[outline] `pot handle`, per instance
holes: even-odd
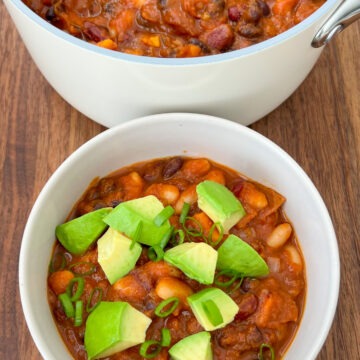
[[[355,21],[360,18],[360,0],[343,0],[331,15],[327,19],[320,29],[316,34],[311,44],[314,48],[318,48],[328,43],[335,35],[339,33],[348,26]]]

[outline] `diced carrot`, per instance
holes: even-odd
[[[111,39],[106,39],[97,43],[98,46],[101,47],[112,50],[116,50],[117,48],[117,44]]]

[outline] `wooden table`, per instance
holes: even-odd
[[[360,360],[360,157],[360,22],[356,23],[338,37],[325,49],[319,61],[309,76],[295,93],[275,111],[251,126],[255,130],[265,135],[283,148],[300,164],[313,180],[327,205],[337,233],[341,260],[341,285],[338,310],[330,333],[318,360]],[[0,6],[0,215],[1,222],[0,233],[0,359],[13,360],[25,359],[30,360],[41,359],[28,331],[23,315],[19,297],[18,282],[18,257],[23,229],[31,207],[45,182],[65,158],[86,141],[105,129],[90,120],[67,104],[50,86],[33,63],[1,1]]]

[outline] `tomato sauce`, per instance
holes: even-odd
[[[103,207],[114,207],[121,202],[153,194],[165,205],[171,205],[176,211],[169,220],[175,228],[180,228],[179,217],[184,201],[190,204],[189,216],[195,218],[201,223],[204,234],[208,234],[213,222],[198,208],[195,187],[202,180],[211,180],[225,185],[239,199],[247,213],[230,231],[252,246],[268,264],[271,273],[263,278],[245,278],[239,287],[234,284],[224,289],[240,308],[233,321],[222,328],[211,332],[212,349],[215,360],[257,360],[261,344],[268,344],[275,350],[275,359],[281,359],[292,341],[299,326],[304,307],[306,291],[305,266],[299,245],[293,230],[282,209],[285,198],[273,190],[249,179],[233,170],[206,159],[197,159],[182,157],[172,157],[139,163],[119,170],[106,177],[94,180],[70,213],[69,220]],[[82,326],[74,326],[73,319],[67,318],[57,295],[64,292],[70,278],[81,273],[86,283],[81,298],[86,305],[94,288],[102,288],[104,301],[125,301],[152,319],[145,338],[160,340],[162,328],[167,327],[171,333],[171,346],[186,336],[204,331],[186,302],[178,310],[165,318],[157,317],[153,311],[162,300],[158,295],[158,284],[165,278],[184,285],[195,293],[207,286],[189,278],[177,268],[163,261],[150,261],[145,246],[134,269],[111,286],[97,260],[97,248],[95,243],[83,256],[73,256],[56,240],[48,278],[48,299],[58,330],[74,359],[87,360],[87,355],[84,346],[85,323],[88,313],[84,310]],[[141,360],[138,345],[107,358],[113,360]],[[291,230],[283,241],[276,230],[282,224]],[[154,358],[160,360],[171,359],[166,347]],[[200,237],[189,236],[186,241],[205,241]],[[264,359],[270,359],[270,351],[264,351]],[[199,226],[189,223],[190,228]]]
[[[296,25],[320,7],[327,0],[114,0],[23,0],[32,10],[57,27],[79,38],[102,47],[126,53],[145,56],[171,58],[176,57],[193,57],[217,54],[247,47],[273,37]]]

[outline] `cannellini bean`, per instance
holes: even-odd
[[[145,193],[147,195],[152,195],[156,196],[159,200],[163,202],[164,205],[171,205],[175,203],[178,199],[180,195],[180,192],[178,188],[174,185],[158,183],[159,184],[153,184],[148,187]]]
[[[214,170],[209,171],[207,175],[205,176],[205,180],[210,180],[216,182],[220,184],[225,185],[226,181],[224,173],[220,170],[216,169],[212,169]]]
[[[192,185],[189,187],[181,193],[179,198],[175,205],[175,210],[177,214],[180,214],[182,209],[185,202],[191,205],[192,204],[194,204],[197,200],[196,185]]]
[[[173,297],[177,297],[182,304],[186,304],[186,298],[193,293],[192,289],[185,283],[177,278],[171,277],[165,277],[159,279],[156,286],[155,291],[158,296],[162,299],[167,299]]]
[[[292,264],[297,270],[301,270],[303,266],[303,264],[301,256],[297,250],[293,245],[288,245],[284,250],[289,259]]]
[[[210,169],[211,166],[209,161],[206,159],[193,159],[186,161],[183,166],[182,169],[187,176],[202,176],[206,174]]]
[[[48,280],[49,284],[49,285],[56,295],[60,295],[66,291],[66,288],[70,281],[74,278],[74,274],[71,271],[67,270],[59,270],[61,271],[57,271],[50,275]]]
[[[271,232],[266,241],[269,246],[274,248],[278,248],[284,245],[289,238],[292,232],[292,228],[290,224],[288,223],[283,223],[275,227],[275,229]]]
[[[124,192],[126,195],[126,199],[124,200],[129,200],[134,199],[140,196],[142,192],[144,184],[144,180],[142,178],[138,173],[133,171],[127,175],[122,176],[119,180],[119,181],[124,188]]]
[[[268,205],[268,201],[265,194],[261,191],[257,189],[254,185],[248,182],[244,182],[243,187],[240,194],[240,199],[242,200],[257,210],[260,210],[264,208]]]

